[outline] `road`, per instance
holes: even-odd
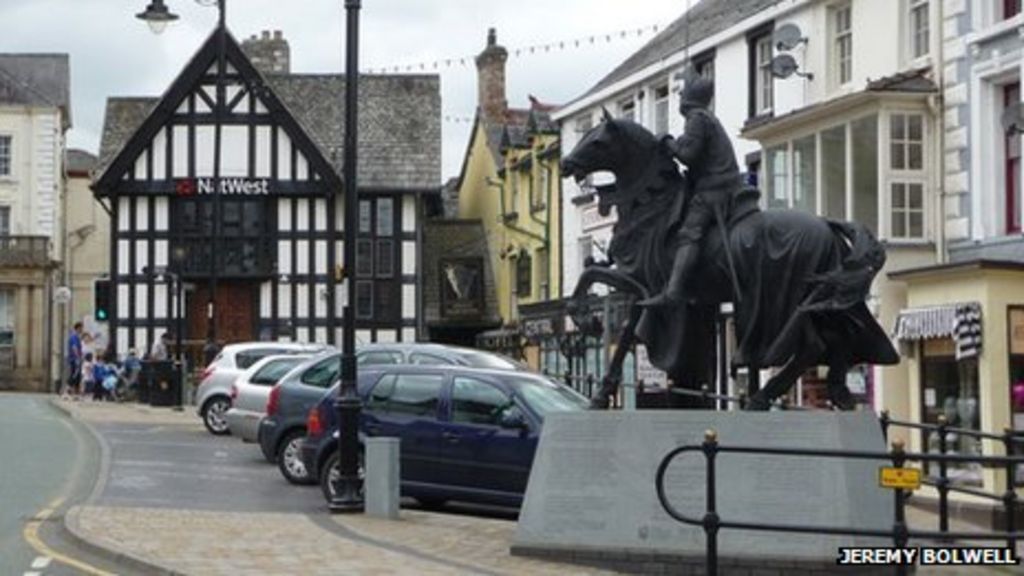
[[[84,551],[67,538],[61,526],[64,512],[73,504],[85,500],[93,488],[99,472],[99,447],[87,430],[51,405],[47,397],[38,395],[0,394],[0,528],[0,575],[46,576],[124,574],[130,573]]]

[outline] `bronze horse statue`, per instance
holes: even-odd
[[[715,352],[715,317],[722,302],[734,303],[737,346],[732,365],[748,367],[752,374],[763,367],[781,368],[760,390],[752,390],[747,409],[767,410],[775,399],[786,393],[807,369],[820,365],[828,366],[828,397],[838,409],[853,409],[854,401],[844,379],[849,368],[859,363],[897,364],[898,353],[865,304],[872,280],[885,263],[884,248],[867,228],[860,223],[831,221],[799,210],[761,210],[758,206],[759,191],[749,186],[736,194],[722,220],[726,229],[714,226],[703,241],[697,275],[687,280],[691,299],[676,306],[642,309],[635,302],[661,291],[669,276],[678,240],[676,234],[685,214],[690,187],[678,166],[659,139],[639,124],[623,119],[612,119],[606,114],[605,120],[589,131],[562,162],[562,176],[581,180],[596,172],[612,172],[615,184],[596,188],[600,212],[606,216],[614,207],[618,215],[605,261],[585,267],[570,301],[570,314],[582,331],[593,332],[602,329],[584,305],[590,286],[599,282],[632,296],[630,310],[608,372],[591,403],[598,408],[606,408],[620,385],[623,359],[634,342],[645,343],[652,365],[666,372],[676,387],[695,389],[713,379]]]

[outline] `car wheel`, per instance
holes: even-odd
[[[315,483],[315,479],[311,478],[302,458],[301,445],[306,433],[302,430],[293,430],[287,434],[280,444],[277,454],[277,463],[280,471],[288,482],[299,485],[306,485]]]
[[[322,492],[326,500],[330,502],[334,499],[335,493],[335,485],[340,477],[339,454],[336,450],[325,462],[321,469],[320,479],[319,479]],[[360,495],[364,495],[364,488],[363,483],[365,479],[364,455],[361,447],[359,455],[358,474],[360,481]]]
[[[219,396],[211,399],[206,402],[202,410],[203,423],[209,432],[215,435],[222,435],[229,434],[230,432],[226,418],[226,414],[231,406],[230,400],[225,397]]]

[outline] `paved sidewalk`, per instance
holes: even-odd
[[[404,509],[398,521],[379,520],[361,515],[331,515],[326,511],[285,513],[199,510],[101,505],[94,498],[68,512],[64,522],[70,533],[95,550],[102,550],[118,561],[150,572],[168,574],[235,575],[290,574],[328,575],[345,574],[374,576],[483,574],[488,575],[539,575],[610,574],[614,572],[511,556],[508,552],[515,529],[515,522],[451,514],[441,514]],[[189,407],[182,412],[133,404],[95,403],[84,401],[54,401],[58,405],[89,426],[116,423],[149,424],[158,427],[202,430],[202,423]],[[918,575],[955,576],[1018,574],[1018,567],[1010,569],[952,568],[919,568]],[[932,530],[938,524],[934,514],[908,507],[908,520],[913,527]],[[975,529],[955,521],[951,529]]]

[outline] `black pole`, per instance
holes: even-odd
[[[183,360],[183,345],[184,313],[182,267],[180,261],[177,266],[178,270],[173,274],[172,279],[174,280],[177,293],[176,344],[176,349],[178,385],[178,392],[175,407],[179,410],[183,408],[184,401],[183,397],[185,388],[185,366]]]
[[[215,343],[217,336],[216,307],[216,297],[218,286],[219,263],[221,259],[220,251],[221,217],[221,201],[222,121],[221,111],[226,105],[225,91],[226,59],[226,0],[218,0],[218,8],[219,12],[217,34],[217,56],[216,99],[213,112],[214,124],[214,143],[213,176],[214,193],[213,204],[213,226],[211,244],[209,293],[207,303],[207,340]]]
[[[341,381],[336,407],[339,420],[339,475],[329,507],[332,512],[354,512],[363,510],[363,499],[359,468],[358,424],[361,410],[361,402],[357,392],[355,345],[355,320],[356,296],[354,277],[356,252],[355,248],[358,205],[357,174],[358,38],[360,0],[345,0],[347,30],[346,35],[346,75],[344,163],[344,276],[347,289],[347,300],[343,315],[343,331],[340,373]]]

